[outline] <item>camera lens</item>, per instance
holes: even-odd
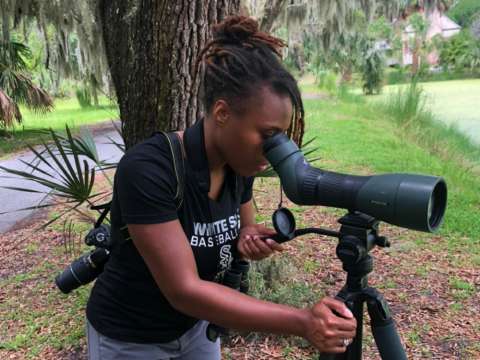
[[[109,253],[107,249],[99,248],[82,256],[73,262],[60,274],[54,279],[57,286],[63,293],[67,294],[80,286],[88,283],[94,280],[103,270],[103,266],[107,260]]]

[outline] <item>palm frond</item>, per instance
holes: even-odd
[[[30,78],[26,74],[18,72],[9,71],[2,74],[1,86],[5,89],[9,89],[7,91],[15,102],[20,103],[33,110],[39,112],[46,112],[53,109],[53,100],[47,92],[38,86],[34,84]]]
[[[90,199],[95,179],[95,168],[90,166],[86,160],[80,158],[81,154],[77,151],[75,140],[69,130],[67,130],[67,137],[62,141],[58,134],[54,131],[50,129],[50,134],[55,146],[55,151],[43,140],[43,151],[41,152],[29,145],[30,150],[35,154],[38,164],[26,164],[31,171],[21,171],[0,166],[0,170],[47,187],[53,196],[70,199],[80,204]],[[27,188],[18,188],[15,190],[31,191],[29,192],[37,191],[37,189]],[[68,155],[64,147],[64,142],[67,142],[71,151]],[[39,167],[42,166],[49,168],[48,172]]]
[[[59,140],[63,150],[66,155],[72,155],[75,153],[79,156],[83,156],[93,161],[100,169],[105,170],[116,164],[110,163],[100,159],[95,141],[90,131],[82,128],[80,135],[74,135],[69,139],[68,133],[72,134],[70,128],[66,125],[66,136],[56,131],[55,135]],[[57,144],[55,144],[49,148],[52,152],[60,155]],[[45,135],[51,136],[51,130],[47,129],[41,130],[41,132]],[[40,152],[40,154],[46,153],[46,156],[49,156],[46,149],[45,149]]]
[[[5,42],[0,41],[0,67],[8,67],[16,71],[23,71],[28,69],[28,65],[26,60],[32,58],[32,53],[30,49],[27,45],[15,41]]]
[[[111,144],[114,145],[123,153],[125,153],[126,149],[124,142],[118,142],[109,136],[106,137],[110,140],[110,143],[107,144]],[[112,120],[112,124],[115,130],[120,136],[122,138],[123,138],[122,131],[120,127],[113,121]]]
[[[78,136],[71,136],[71,132],[67,124],[66,129],[67,137],[57,134],[58,138],[61,139],[62,146],[66,154],[71,155],[75,153],[78,155],[84,156],[88,158],[94,162],[97,166],[101,166],[103,162],[99,157],[97,148],[93,137],[89,131],[84,129],[81,130],[81,134]]]
[[[306,140],[300,149],[301,149],[305,158],[309,163],[313,163],[318,160],[321,159],[319,156],[315,157],[311,157],[308,155],[310,155],[317,152],[319,147],[317,146],[312,146],[317,138],[318,137],[313,137],[312,139]],[[262,171],[255,175],[257,177],[276,177],[278,176],[270,164],[266,169]]]
[[[32,59],[32,53],[30,49],[27,45],[13,41],[8,42],[0,42],[0,88],[5,95],[7,94],[14,103],[20,103],[36,111],[42,112],[51,110],[53,106],[53,101],[46,91],[40,87],[35,85],[28,74],[29,68],[26,60]],[[12,116],[9,116],[8,124],[13,125]],[[21,116],[17,115],[17,121],[21,122]]]
[[[3,124],[3,127],[13,127],[15,120],[20,123],[22,119],[21,113],[20,113],[18,105],[0,88],[0,124]]]
[[[25,211],[41,209],[54,206],[55,204],[51,203],[53,204],[45,204],[41,205],[39,204],[32,206],[14,210],[10,211],[0,212],[0,215],[2,215],[15,212]]]
[[[110,142],[106,144],[110,144],[116,146],[121,152],[125,153],[126,149],[124,143],[117,142],[112,138],[109,136],[106,137],[110,140]]]
[[[44,229],[56,221],[72,211],[76,210],[81,204],[82,203],[76,203],[75,205],[65,210],[59,214],[53,217],[51,220],[46,223],[41,225],[39,229]]]

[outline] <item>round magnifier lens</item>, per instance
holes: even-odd
[[[427,210],[428,215],[428,219],[431,219],[433,211],[433,209],[435,205],[435,200],[433,194],[432,195],[429,200],[428,207],[428,212]]]
[[[293,215],[288,209],[284,208],[278,208],[272,216],[272,221],[275,229],[278,234],[287,239],[291,239],[293,237],[295,229],[295,220]]]
[[[436,185],[433,191],[429,200],[427,213],[428,217],[428,222],[430,226],[431,230],[435,231],[439,227],[442,222],[446,208],[447,198],[447,189],[445,181],[439,181]]]

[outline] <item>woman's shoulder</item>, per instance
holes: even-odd
[[[173,171],[172,156],[170,148],[164,135],[160,133],[156,133],[142,142],[130,148],[125,154],[119,162],[117,171],[122,172],[128,171],[130,173],[134,172],[139,175],[146,172],[151,173],[158,172],[162,175],[170,175]]]
[[[162,133],[154,133],[153,135],[141,142],[135,145],[128,150],[125,154],[123,158],[130,159],[150,159],[148,158],[157,159],[159,155],[161,157],[169,157],[170,151],[167,141],[165,137]]]

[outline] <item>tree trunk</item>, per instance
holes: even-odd
[[[127,149],[150,136],[154,131],[182,129],[192,124],[201,116],[202,110],[199,101],[200,76],[194,77],[193,71],[198,54],[210,37],[212,25],[222,20],[225,16],[238,13],[241,0],[179,0],[175,1],[163,0],[101,0],[99,8],[107,57],[119,104],[123,135]]]
[[[91,92],[93,99],[93,105],[96,107],[100,106],[99,105],[98,93],[97,88],[99,87],[99,83],[93,74],[91,74],[90,77],[89,85],[90,85]]]
[[[352,80],[353,71],[352,66],[348,65],[346,65],[342,68],[341,73],[341,83],[346,84],[351,82]]]
[[[418,75],[417,74],[417,73],[419,69],[420,61],[420,57],[419,50],[420,52],[420,47],[419,43],[417,39],[415,39],[415,44],[414,48],[412,52],[412,66],[411,70],[412,76]]]
[[[8,13],[9,12],[8,5],[7,3],[0,2],[0,9],[2,16],[2,20],[1,18],[2,24],[2,39],[5,44],[9,43],[10,41],[10,19]]]
[[[288,0],[274,0],[272,1],[266,1],[265,4],[262,17],[259,22],[260,22],[260,26],[261,30],[267,32],[271,32],[274,23],[286,5]]]

